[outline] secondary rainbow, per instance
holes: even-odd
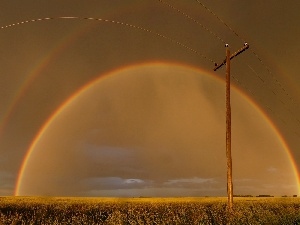
[[[3,114],[2,119],[0,116],[0,139],[6,127],[22,98],[26,93],[30,87],[33,82],[52,61],[57,56],[74,43],[83,35],[85,35],[89,31],[91,27],[86,25],[79,26],[67,35],[61,38],[50,51],[45,54],[42,58],[38,59],[32,69],[27,75],[16,90],[14,94],[12,95],[10,103]],[[26,20],[19,22],[12,23],[8,25],[0,27],[0,30],[11,28],[24,25],[28,23],[37,22],[47,21],[57,19],[63,19],[74,20],[72,19],[106,22],[125,26],[141,30],[151,33],[152,31],[148,30],[144,28],[129,24],[117,21],[97,18],[82,17],[72,16],[62,16],[60,17],[48,17]],[[136,5],[138,4],[127,4],[120,8],[116,10],[111,10],[107,12],[102,16],[109,17],[113,15],[121,15],[129,11],[133,10],[140,10],[140,7],[144,7],[144,4]],[[159,34],[155,34],[161,37],[175,42],[177,42],[169,38]],[[179,45],[193,51],[187,47],[178,42]]]

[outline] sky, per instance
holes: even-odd
[[[300,142],[300,94],[298,70],[300,29],[298,25],[300,4],[296,1],[277,1],[275,5],[265,1],[198,1],[163,0],[62,1],[22,1],[0,1],[2,12],[0,25],[1,49],[0,86],[0,195],[102,196],[226,196],[225,111],[225,68],[213,72],[214,64],[222,62],[225,57],[225,43],[229,44],[232,53],[241,48],[247,42],[250,48],[231,61],[232,99],[232,147],[234,194],[252,194],[290,195],[299,194]]]

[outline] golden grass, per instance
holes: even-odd
[[[224,197],[174,198],[113,198],[53,197],[0,197],[0,224],[229,224],[300,224],[300,198],[280,198],[234,197],[234,208],[233,212],[228,212],[226,205],[228,199]]]

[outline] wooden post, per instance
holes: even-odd
[[[231,114],[230,93],[230,50],[228,45],[226,45],[226,147],[227,167],[227,188],[228,202],[228,206],[229,210],[232,210],[233,204],[233,192],[232,171],[232,167],[231,146]]]
[[[214,71],[218,70],[220,68],[226,64],[226,147],[227,167],[227,187],[228,203],[228,207],[229,211],[232,211],[233,205],[233,190],[232,167],[231,146],[231,114],[230,93],[230,60],[236,57],[243,52],[249,48],[249,47],[248,43],[244,43],[244,45],[242,48],[230,55],[229,45],[227,44],[225,45],[226,49],[226,57],[224,61],[223,59],[223,62],[219,64],[215,63],[215,66]]]

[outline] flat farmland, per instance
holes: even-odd
[[[226,205],[228,199],[224,197],[178,198],[80,198],[76,197],[72,198],[58,197],[0,197],[0,224],[96,224],[300,224],[300,197],[268,197],[264,198],[260,197],[238,197],[234,198],[234,207],[232,212],[228,212]]]

